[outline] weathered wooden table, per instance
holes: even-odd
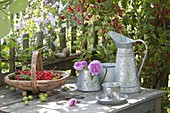
[[[107,112],[116,113],[144,113],[148,111],[152,111],[154,113],[161,113],[161,96],[163,96],[166,92],[154,89],[144,89],[139,93],[133,94],[129,94],[128,96],[127,103],[123,103],[125,104],[111,106],[103,105],[98,104],[95,97],[100,92],[95,92],[85,93],[76,91],[76,87],[75,83],[67,83],[66,86],[70,88],[70,90],[65,92],[58,89],[55,90],[53,95],[49,97],[48,97],[46,102],[41,102],[38,96],[34,96],[34,99],[30,101],[28,106],[25,106],[23,101],[22,100],[21,90],[17,89],[16,92],[12,92],[8,89],[1,87],[0,92],[0,113],[9,113],[7,112],[14,113],[103,113]],[[76,106],[73,106],[69,107],[68,104],[68,100],[73,97],[76,97],[77,95],[85,97],[82,99],[78,98],[78,102]]]

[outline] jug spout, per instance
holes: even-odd
[[[113,31],[109,31],[108,34],[112,39],[118,47],[118,48],[124,46],[130,46],[128,45],[132,46],[132,43],[135,41],[125,36],[120,34]]]

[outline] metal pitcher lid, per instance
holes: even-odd
[[[110,68],[115,67],[115,63],[102,63],[103,67],[106,68]]]

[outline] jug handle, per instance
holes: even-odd
[[[140,73],[142,69],[144,63],[148,52],[148,48],[146,44],[143,40],[139,39],[136,40],[132,43],[138,42],[142,42],[145,46],[146,52],[144,56],[144,57],[139,70],[137,76],[138,78],[140,75]]]
[[[105,69],[105,73],[101,83],[104,83],[105,78],[107,74],[107,70],[108,72],[107,67],[106,69],[104,65],[103,68]]]

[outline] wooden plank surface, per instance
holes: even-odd
[[[121,105],[110,106],[98,104],[95,97],[99,93],[102,91],[98,92],[87,92],[89,93],[80,92],[76,91],[76,87],[75,83],[67,83],[66,86],[70,88],[70,90],[65,92],[60,90],[61,89],[56,89],[54,90],[54,94],[52,96],[48,97],[46,102],[41,102],[38,96],[34,94],[34,99],[30,101],[28,106],[25,106],[23,100],[22,102],[21,90],[16,90],[16,92],[11,92],[9,89],[1,88],[0,93],[0,113],[2,112],[19,113],[74,113],[97,113],[95,112],[102,113],[106,112],[117,113],[130,113],[135,112],[139,113],[154,109],[154,107],[160,106],[158,104],[160,104],[156,99],[158,99],[163,95],[166,93],[163,91],[152,89],[144,89],[139,93],[134,94],[130,94],[129,93],[127,101],[129,102]],[[78,99],[78,102],[76,106],[68,107],[68,102],[70,98],[76,96],[76,95],[85,97],[83,98],[85,99]],[[159,103],[157,104],[154,103]]]

